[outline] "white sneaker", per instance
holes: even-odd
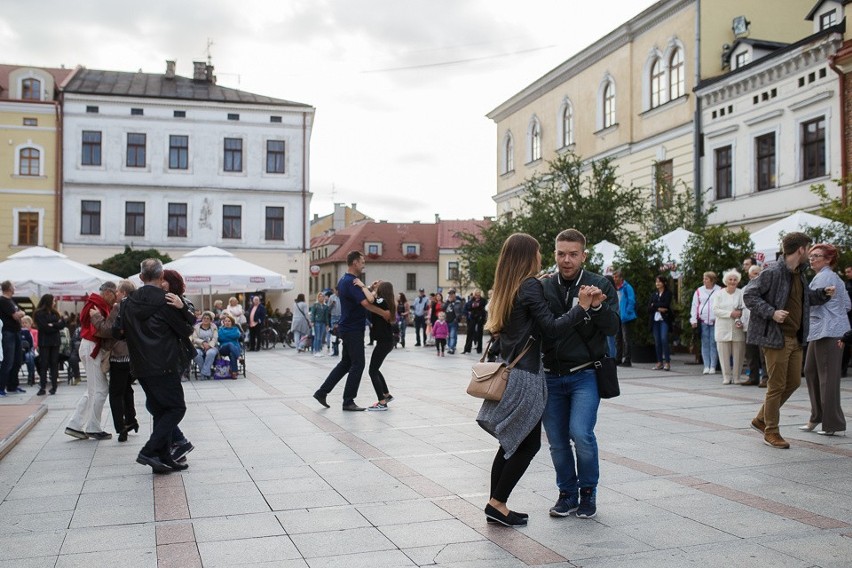
[[[723,378],[722,384],[727,385],[731,384],[732,382],[730,378],[724,377],[726,378]]]
[[[706,375],[710,374],[710,369],[705,367],[703,370],[703,374]]]
[[[717,374],[717,372],[715,368],[710,368],[708,374],[713,375]]]
[[[314,354],[314,357],[320,358],[325,356],[324,355],[322,352],[318,352]]]

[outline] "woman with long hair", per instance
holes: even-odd
[[[307,313],[308,308],[305,299],[304,293],[299,293],[294,301],[293,316],[291,328],[295,344],[297,349],[297,353],[307,350],[307,344],[303,345],[303,338],[309,335],[311,330],[310,325],[310,320]]]
[[[371,325],[370,334],[375,343],[369,366],[368,373],[377,396],[377,401],[366,410],[377,411],[387,410],[387,403],[393,399],[380,368],[387,355],[394,349],[394,343],[392,326],[384,317],[370,312]],[[394,299],[393,285],[389,282],[379,282],[374,293],[375,298],[374,302],[376,306],[392,314],[396,312],[396,305]],[[365,297],[370,292],[366,290]]]
[[[577,304],[560,317],[554,317],[545,299],[542,285],[535,277],[541,266],[540,244],[528,234],[514,233],[503,243],[495,272],[494,291],[489,303],[490,307],[485,327],[499,342],[499,357],[508,364],[521,356],[511,373],[501,401],[484,401],[477,417],[480,426],[495,437],[501,443],[491,468],[490,498],[484,512],[489,522],[510,526],[526,526],[528,515],[511,511],[507,505],[508,498],[541,446],[541,422],[547,398],[546,380],[541,363],[541,336],[557,334],[589,318],[588,310],[599,305],[607,297],[595,286],[580,287]]]
[[[326,332],[327,328],[330,323],[330,309],[326,302],[326,296],[321,292],[316,295],[316,302],[310,307],[310,315],[314,337],[312,345],[312,349],[315,357],[323,357],[323,347],[325,343]]]
[[[41,298],[33,314],[33,319],[38,330],[38,340],[40,388],[37,394],[41,396],[46,394],[46,386],[47,376],[49,370],[51,385],[50,394],[56,394],[58,382],[58,374],[59,352],[61,342],[60,331],[66,324],[60,313],[55,307],[54,295],[45,293]]]
[[[671,358],[669,340],[669,335],[672,318],[671,304],[672,300],[672,294],[668,286],[668,278],[663,275],[658,275],[655,279],[655,291],[651,294],[649,305],[650,322],[655,345],[657,363],[654,369],[669,371],[671,367]]]
[[[808,259],[811,267],[816,274],[809,286],[812,290],[833,286],[837,291],[828,302],[819,306],[811,305],[809,323],[808,346],[805,362],[804,372],[811,405],[811,412],[808,423],[799,429],[812,432],[819,423],[823,428],[816,433],[829,436],[846,431],[846,420],[841,404],[840,380],[843,349],[841,340],[851,327],[847,315],[851,307],[849,295],[842,292],[844,283],[834,271],[838,258],[838,249],[830,244],[820,243],[811,247]]]
[[[397,323],[399,327],[400,344],[402,348],[405,348],[405,336],[408,320],[410,313],[410,305],[404,293],[400,292],[397,299],[396,305]]]

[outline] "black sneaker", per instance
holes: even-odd
[[[45,389],[39,389],[38,393],[37,391],[37,396],[42,396],[46,395],[46,393]]]
[[[188,441],[178,445],[174,448],[171,453],[171,457],[175,462],[179,462],[185,458],[187,454],[191,452],[194,448],[191,442]]]
[[[580,518],[593,518],[596,514],[596,488],[580,488],[580,500],[576,515]]]
[[[104,431],[95,432],[94,433],[88,432],[84,433],[90,438],[93,438],[99,440],[106,440],[112,438],[112,434]]]
[[[578,509],[579,501],[578,496],[576,491],[572,492],[560,492],[557,501],[554,506],[549,509],[549,515],[555,517],[565,517]]]

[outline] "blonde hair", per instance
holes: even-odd
[[[539,256],[540,248],[538,241],[530,235],[523,233],[515,233],[506,239],[502,247],[495,271],[493,294],[491,298],[485,329],[492,333],[499,333],[507,324],[522,282],[528,278],[534,277],[540,268]]]

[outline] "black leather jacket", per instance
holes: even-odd
[[[134,377],[158,377],[180,374],[185,363],[182,344],[193,332],[194,315],[187,309],[177,309],[166,303],[165,291],[154,285],[143,285],[120,303],[120,312],[115,325],[120,338],[122,332],[129,349],[131,371]]]
[[[558,317],[553,314],[547,304],[541,282],[531,276],[522,283],[506,326],[499,334],[499,345],[501,358],[509,364],[523,350],[529,338],[534,338],[531,347],[516,367],[537,373],[541,364],[541,335],[556,336],[587,319],[589,315],[579,306],[573,307],[566,313]]]

